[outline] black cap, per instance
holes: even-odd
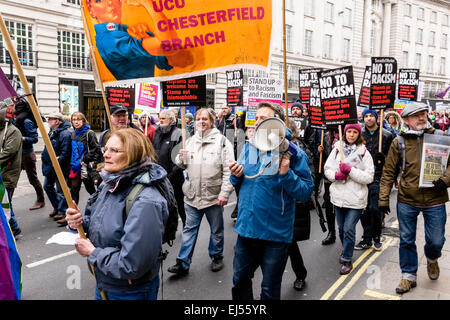
[[[128,112],[127,106],[126,108],[123,104],[116,104],[111,106],[110,107],[110,113],[111,115],[115,114],[119,112]]]

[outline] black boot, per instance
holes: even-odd
[[[326,238],[322,241],[322,245],[326,245],[333,244],[335,242],[336,238],[335,231],[333,230],[331,230],[328,234]]]

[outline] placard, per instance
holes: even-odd
[[[245,125],[247,127],[254,127],[255,125],[256,119],[255,119],[257,111],[257,106],[255,105],[252,105],[248,106],[246,114]]]
[[[378,58],[374,57],[372,59],[371,73],[370,108],[378,110],[381,109],[392,108],[395,101],[396,80],[397,74],[397,62],[395,58],[385,57]]]
[[[128,108],[129,112],[133,113],[135,108],[135,90],[134,85],[124,85],[116,87],[107,87],[106,89],[107,95],[108,105],[111,106],[115,104],[122,104]]]
[[[355,96],[354,79],[352,66],[340,68],[324,71],[319,73],[320,96],[324,119],[324,122],[327,127],[335,127],[339,125],[343,125],[357,122],[357,112]]]
[[[243,88],[244,78],[242,69],[238,70],[232,71],[226,71],[227,83],[227,106],[243,106],[244,103],[243,98],[243,92],[244,92]]]
[[[299,94],[300,100],[304,108],[309,111],[310,97],[310,92],[312,87],[316,84],[318,84],[318,79],[319,73],[323,69],[319,69],[303,69],[299,70]]]
[[[319,84],[314,84],[310,91],[310,100],[309,105],[310,111],[309,115],[310,123],[311,127],[317,129],[326,129],[326,126],[324,125],[322,108],[320,96],[320,88]]]
[[[164,106],[168,107],[189,106],[202,107],[206,106],[206,75],[191,78],[167,81],[163,82],[162,88],[163,94],[163,102]]]
[[[159,113],[160,109],[161,99],[161,91],[159,87],[159,84],[155,83],[141,83],[136,85],[136,100],[134,113],[140,115],[144,113],[150,114],[155,113]]]
[[[261,102],[265,101],[273,103],[283,104],[283,95],[284,89],[283,85],[284,81],[280,79],[257,77],[248,77],[248,105],[257,105]]]
[[[419,179],[419,187],[423,188],[427,188],[433,187],[433,182],[445,174],[447,168],[449,153],[450,155],[450,137],[446,136],[430,134],[424,134],[423,146],[421,163],[421,167]]]
[[[413,101],[417,101],[418,96],[419,82],[419,75],[420,69],[399,69],[399,74],[398,98],[398,99],[403,100]]]
[[[366,108],[370,108],[370,98],[371,78],[371,66],[366,66],[359,97],[357,105],[359,107]]]

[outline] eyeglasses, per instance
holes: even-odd
[[[105,154],[108,152],[109,152],[114,155],[117,155],[115,154],[126,152],[121,150],[120,150],[116,148],[111,148],[106,147],[102,148],[102,153]]]

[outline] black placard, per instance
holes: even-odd
[[[300,69],[299,72],[299,94],[300,100],[304,107],[309,111],[310,97],[310,92],[313,85],[318,84],[318,77],[319,73],[323,69]]]
[[[243,84],[244,82],[243,71],[241,68],[240,70],[228,71],[226,72],[227,80],[227,106],[243,106]]]
[[[129,112],[133,113],[135,108],[135,89],[133,84],[128,86],[112,87],[106,87],[107,95],[108,105],[111,106],[115,104],[122,104],[127,107]]]
[[[371,75],[371,87],[370,100],[371,98],[370,107],[372,109],[380,109],[393,108],[395,101],[396,80],[397,74],[397,62],[395,58],[385,57],[377,58],[372,58]]]
[[[163,105],[167,107],[191,106],[202,107],[206,106],[206,75],[196,77],[183,79],[167,81],[163,82]]]
[[[326,126],[324,125],[322,108],[320,96],[320,88],[319,84],[314,84],[310,91],[310,104],[309,102],[310,111],[309,116],[310,120],[310,124],[312,128],[321,129],[326,129]]]
[[[399,74],[398,98],[398,99],[402,100],[413,101],[417,101],[418,90],[419,84],[419,77],[420,69],[399,69]]]
[[[370,108],[370,98],[371,78],[371,66],[366,66],[366,68],[363,79],[359,97],[357,105],[358,107],[369,108]]]
[[[319,73],[320,98],[323,112],[324,122],[327,127],[335,127],[338,125],[343,125],[357,122],[357,114],[354,83],[353,69],[352,65],[347,67],[340,68],[324,71]]]

